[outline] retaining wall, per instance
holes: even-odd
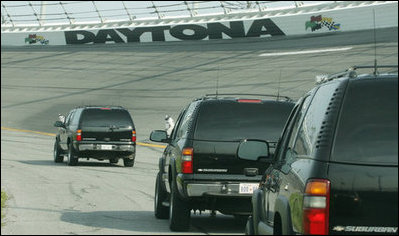
[[[6,31],[2,29],[1,46],[48,45],[95,44],[139,42],[173,41],[196,40],[228,39],[246,37],[267,37],[301,35],[315,35],[328,32],[340,32],[393,27],[398,27],[398,2],[376,2],[375,4],[342,8],[302,12],[300,8],[290,12],[274,13],[270,16],[266,13],[252,13],[231,15],[229,20],[218,20],[207,18],[196,18],[180,21],[171,21],[163,25],[154,25],[148,24],[143,26],[139,25],[134,27],[117,27],[96,29],[92,27],[88,29],[78,29],[48,30],[25,30],[21,32]]]

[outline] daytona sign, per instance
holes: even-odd
[[[230,38],[253,37],[285,35],[283,31],[270,19],[261,19],[259,20],[255,20],[247,27],[249,21],[245,21],[245,26],[243,21],[239,21],[229,22],[229,26],[219,22],[203,24],[190,24],[170,26],[141,27],[135,28],[123,28],[99,30],[96,32],[82,30],[74,31],[65,31],[66,44],[81,44],[94,43],[98,44],[111,43],[119,43],[138,42],[149,41],[147,42],[164,41],[193,40],[216,39],[223,39],[225,35]],[[143,35],[147,35],[147,40],[143,40]]]

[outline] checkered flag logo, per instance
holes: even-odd
[[[321,15],[317,15],[319,16],[311,16],[311,17],[310,21],[305,22],[305,29],[306,31],[309,27],[310,28],[312,32],[320,29],[324,27],[331,31],[332,30],[339,30],[340,28],[340,24],[335,23],[333,20],[333,18],[328,17],[324,17]]]
[[[335,24],[335,22],[333,21],[329,22],[327,21],[323,21],[321,22],[322,26],[328,27],[327,28],[330,30],[336,30],[340,28],[340,24]]]

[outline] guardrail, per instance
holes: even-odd
[[[93,22],[58,24],[27,25],[19,26],[6,24],[2,25],[1,40],[2,46],[45,45],[92,44],[120,43],[141,42],[170,41],[226,39],[248,37],[273,37],[277,36],[313,34],[362,30],[378,28],[398,27],[398,5],[397,1],[371,2],[359,2],[332,2],[308,6],[297,4],[293,7],[266,9],[248,8],[240,11],[217,14],[192,15],[185,17],[163,17],[159,16],[148,19],[132,19],[126,20]]]
[[[2,13],[2,26],[8,26],[17,27],[24,26],[69,25],[95,23],[107,23],[123,21],[128,21],[133,22],[138,20],[178,18],[212,15],[224,15],[237,13],[256,12],[260,12],[279,9],[288,9],[299,8],[303,6],[315,6],[322,5],[323,2],[306,3],[294,1],[190,1],[175,2],[133,1],[95,1],[51,2],[43,1],[36,3],[29,1],[1,1]]]

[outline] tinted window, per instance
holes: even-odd
[[[185,112],[185,110],[183,110],[179,115],[174,127],[170,136],[173,139],[175,139],[177,131],[180,125],[181,121],[182,118]]]
[[[260,104],[258,103],[239,103],[235,101],[211,101],[202,105],[200,109],[194,139],[207,140],[219,140],[228,141],[239,140],[247,138],[256,139],[260,139],[270,141],[277,141],[280,136],[286,121],[294,105],[291,103],[287,103],[265,102]]]
[[[371,164],[398,164],[398,85],[397,78],[391,79],[352,80],[349,85],[342,109],[341,116],[339,120],[337,133],[333,153],[333,160],[345,162]]]
[[[66,126],[70,126],[69,125],[71,121],[71,119],[75,111],[76,110],[72,110],[68,115],[66,118],[66,123],[65,121]]]
[[[298,150],[298,146],[296,146],[294,150],[293,145],[294,147],[294,142],[296,139],[299,127],[303,120],[303,118],[305,114],[311,100],[311,96],[307,96],[304,100],[304,101],[294,121],[291,133],[291,136],[289,140],[286,153],[284,159],[289,163],[293,162],[298,156],[298,155],[302,155],[301,150]]]
[[[108,127],[112,125],[115,125],[121,127],[133,126],[131,118],[129,114],[126,110],[118,109],[85,109],[82,113],[81,122],[81,126],[104,127]]]
[[[295,152],[299,155],[310,157],[315,150],[316,146],[316,141],[326,114],[326,112],[334,92],[337,87],[340,83],[329,83],[319,88],[316,93],[310,104],[307,112],[300,128],[298,131],[298,135],[294,147]]]
[[[176,138],[186,138],[188,133],[188,130],[192,120],[191,119],[194,111],[198,103],[199,102],[194,102],[188,107],[186,112],[179,123],[181,123],[178,128],[176,132]]]
[[[72,117],[71,116],[70,125],[73,126],[77,126],[79,121],[80,115],[82,111],[81,109],[77,109],[74,113]]]

